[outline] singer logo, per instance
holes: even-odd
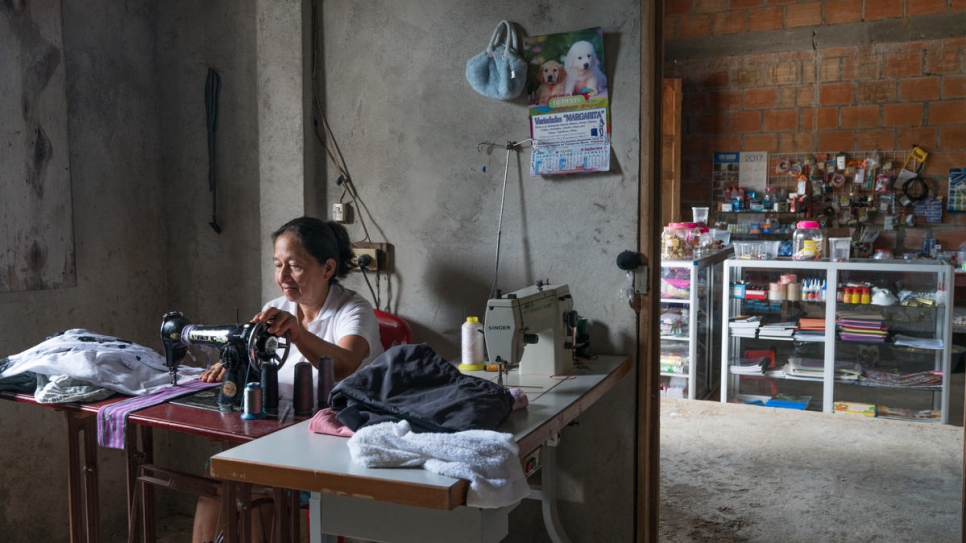
[[[487,329],[490,330],[510,330],[512,326],[508,325],[494,325],[492,326],[488,326]]]

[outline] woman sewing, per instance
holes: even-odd
[[[300,355],[293,361],[291,356],[278,372],[279,384],[292,384],[294,380],[294,365],[300,361],[309,361],[316,373],[319,357],[332,357],[336,381],[343,379],[384,352],[379,337],[378,325],[372,307],[362,296],[341,286],[338,281],[348,274],[352,253],[347,231],[340,224],[307,217],[301,217],[288,222],[273,233],[275,279],[283,295],[270,301],[250,320],[255,323],[266,323],[268,333],[287,337]],[[193,535],[193,543],[212,541],[216,535],[220,505],[218,500],[201,497],[196,508]],[[216,364],[201,374],[200,379],[207,382],[222,381],[226,369],[220,364]]]

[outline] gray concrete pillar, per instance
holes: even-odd
[[[311,111],[311,0],[256,0],[256,70],[258,136],[260,249],[262,266],[261,294],[264,301],[278,296],[271,265],[273,249],[269,236],[272,231],[288,220],[306,213],[306,186],[314,186],[309,177],[314,173],[310,161],[313,155],[305,151],[312,148]]]

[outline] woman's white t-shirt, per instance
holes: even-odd
[[[366,365],[383,352],[377,320],[372,307],[364,298],[354,291],[345,288],[338,284],[332,283],[322,309],[317,317],[305,329],[329,343],[337,343],[340,338],[349,335],[357,335],[365,338],[369,346],[369,356],[362,361],[361,367]],[[294,382],[294,368],[296,363],[307,360],[293,343],[288,356],[279,371],[278,383],[291,386]],[[263,311],[271,307],[283,310],[298,316],[297,304],[288,300],[283,296],[270,301],[263,306]],[[313,367],[313,384],[318,380],[317,370]]]

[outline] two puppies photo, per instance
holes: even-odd
[[[546,107],[550,105],[551,98],[578,95],[582,95],[586,98],[607,97],[607,81],[604,71],[602,31],[598,27],[584,30],[546,36],[530,37],[525,40],[524,55],[530,65],[528,76],[528,89],[531,106]]]

